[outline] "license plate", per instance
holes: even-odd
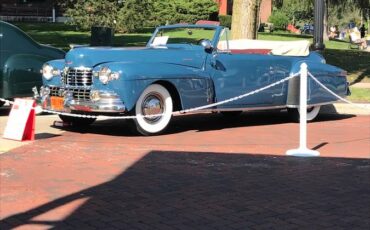
[[[51,108],[54,110],[62,111],[64,108],[64,101],[63,97],[57,97],[53,96],[50,98],[51,104]]]

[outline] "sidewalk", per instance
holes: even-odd
[[[343,114],[364,115],[370,115],[370,103],[355,103],[360,106],[359,107],[354,105],[348,104],[344,102],[338,102],[332,105],[323,106],[320,112],[320,113],[333,114],[337,113],[339,114]],[[370,92],[370,83],[364,83],[360,82],[350,86],[350,87],[354,88],[369,89],[369,94]]]
[[[357,83],[351,86],[351,87],[358,88],[362,88],[369,89],[370,91],[370,83],[363,83],[359,82],[361,83]]]

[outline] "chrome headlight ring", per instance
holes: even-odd
[[[41,73],[42,71],[42,75],[46,80],[50,80],[55,76],[60,75],[60,70],[56,69],[49,64],[47,63],[43,65],[42,68]]]
[[[104,66],[100,68],[100,70],[94,73],[94,76],[99,78],[99,79],[103,84],[107,84],[110,81],[119,79],[120,74],[118,73],[120,72],[114,72],[109,68],[105,66]]]

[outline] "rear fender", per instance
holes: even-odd
[[[347,94],[348,86],[346,78],[346,71],[334,66],[322,63],[316,62],[305,62],[308,66],[308,72],[310,73],[322,83],[331,90],[340,96],[345,97]],[[308,105],[312,104],[329,104],[338,100],[319,85],[308,75],[308,82],[307,101]],[[299,76],[289,80],[288,86],[287,105],[289,107],[295,107],[299,106],[300,80]],[[292,67],[291,74],[299,73],[300,69],[300,65],[304,62],[298,62]]]
[[[32,87],[36,86],[39,87],[42,85],[42,77],[40,71],[43,64],[47,59],[43,56],[28,54],[17,54],[19,55],[14,55],[8,58],[4,65],[2,82],[3,80],[3,97],[8,98],[33,96]]]

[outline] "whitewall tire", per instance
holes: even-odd
[[[144,135],[151,135],[160,133],[165,130],[169,123],[171,119],[173,110],[173,101],[170,94],[166,88],[161,85],[157,84],[152,84],[145,89],[140,96],[136,103],[135,107],[135,111],[136,119],[134,119],[136,130],[140,133]],[[149,115],[155,115],[158,114],[162,114],[162,116],[144,117]]]
[[[307,121],[313,121],[318,115],[320,111],[321,106],[312,106],[307,108]],[[300,118],[299,108],[289,108],[288,111],[289,115],[294,121],[299,122]]]

